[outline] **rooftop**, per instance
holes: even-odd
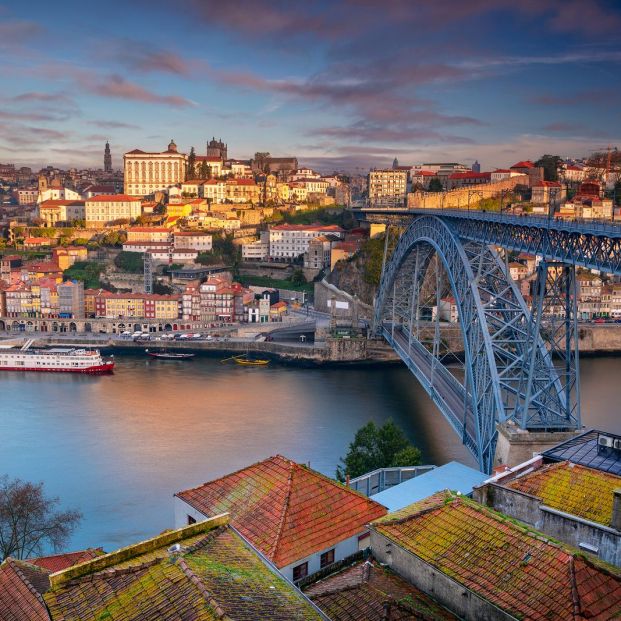
[[[175,495],[207,516],[230,511],[232,525],[280,568],[364,531],[366,524],[386,513],[386,509],[379,504],[319,473],[278,455],[211,482]]]
[[[413,621],[422,619],[433,621],[457,619],[450,612],[440,606],[431,598],[388,569],[382,567],[374,561],[360,561],[345,569],[309,586],[304,592],[334,621],[358,621],[363,619],[367,621]],[[387,617],[386,606],[391,606]]]
[[[270,227],[270,230],[285,231],[313,231],[332,232],[339,233],[344,231],[337,225],[322,225],[318,223],[309,225],[301,224],[287,224],[277,225]]]
[[[621,436],[597,430],[590,430],[542,453],[545,461],[563,461],[567,460],[580,465],[621,476],[621,451],[613,447],[616,440],[621,447]],[[613,446],[606,446],[600,442],[600,438],[610,438]]]
[[[112,621],[175,620],[210,621],[224,618],[245,621],[268,619],[275,621],[319,621],[323,616],[253,550],[227,522],[227,516],[220,516],[174,531],[165,532],[159,536],[50,576],[51,588],[44,596],[53,620],[68,621]]]
[[[621,487],[621,477],[609,474],[566,461],[550,464],[505,484],[508,488],[540,498],[546,506],[595,522],[609,526],[612,519],[614,490]]]
[[[102,194],[91,197],[85,201],[89,203],[106,202],[123,202],[134,201],[140,202],[143,200],[141,197],[133,196],[122,194]]]
[[[50,621],[42,596],[49,586],[48,572],[29,563],[8,558],[0,566],[0,618],[7,621]]]
[[[553,543],[541,534],[464,497],[445,491],[417,503],[401,511],[382,518],[371,527],[400,547],[412,553],[447,576],[514,617],[535,620],[586,618],[604,620],[621,614],[621,575],[618,569],[589,559],[571,548]]]
[[[50,573],[65,569],[80,562],[94,558],[102,554],[101,550],[88,550],[36,558],[25,561],[8,558],[0,565],[0,620],[5,621],[49,621],[48,613],[42,596],[49,588],[50,584],[49,577]]]
[[[470,494],[475,486],[479,485],[489,477],[485,474],[474,469],[453,461],[449,463],[384,490],[372,496],[374,500],[387,507],[389,511],[396,511],[444,489],[450,488],[463,494]]]

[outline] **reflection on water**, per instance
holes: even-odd
[[[474,466],[473,460],[408,371],[402,367],[354,369],[304,369],[274,365],[264,369],[222,365],[214,359],[196,359],[190,362],[146,360],[140,357],[118,357],[116,375],[100,377],[7,373],[0,376],[0,472],[30,480],[43,480],[49,493],[60,496],[65,504],[81,508],[84,520],[70,547],[102,545],[108,550],[172,527],[172,493],[226,473],[278,452],[332,476],[356,429],[370,420],[380,423],[391,416],[423,452],[425,462],[439,464],[456,458]],[[582,360],[584,422],[621,432],[621,422],[614,406],[621,396],[621,385],[616,377],[621,358]]]

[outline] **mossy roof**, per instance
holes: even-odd
[[[396,621],[412,621],[422,619],[429,621],[450,621],[458,618],[439,605],[431,598],[387,568],[383,568],[373,560],[360,561],[345,569],[309,586],[304,592],[334,621],[382,621],[386,619],[386,605],[390,605],[390,619]]]
[[[517,618],[546,621],[550,619],[594,619],[601,621],[621,616],[621,575],[618,569],[586,558],[572,548],[555,543],[523,525],[473,501],[449,492],[442,492],[375,522],[371,527],[392,541],[396,545],[410,552],[476,594]]]
[[[621,488],[621,477],[565,461],[549,465],[507,483],[505,487],[539,497],[545,505],[607,526],[611,524],[613,506],[614,490]]]
[[[206,621],[229,619],[248,621],[259,619],[271,619],[275,621],[315,621],[321,619],[320,614],[285,580],[267,566],[233,529],[227,526],[220,526],[208,532],[190,537],[180,542],[181,550],[177,553],[171,553],[166,545],[92,573],[86,573],[52,588],[44,596],[54,621]]]
[[[284,567],[364,531],[368,523],[387,513],[385,507],[353,490],[313,470],[283,457],[277,455],[198,487],[175,494],[180,498],[205,515],[209,516],[229,512],[231,524],[278,567]]]

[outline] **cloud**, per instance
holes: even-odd
[[[0,48],[20,47],[26,42],[41,35],[44,31],[43,27],[39,24],[33,21],[27,20],[7,19],[0,22]]]
[[[104,129],[140,129],[140,127],[136,125],[123,122],[100,120],[92,120],[87,122],[88,124]]]
[[[63,132],[47,128],[22,125],[14,123],[8,124],[0,122],[0,138],[11,144],[24,145],[30,145],[45,144],[51,142],[63,142],[71,135],[70,132]]]
[[[26,92],[9,98],[11,101],[20,103],[25,102],[52,103],[60,102],[73,104],[73,100],[65,94],[61,93],[49,93],[32,91],[30,92]]]
[[[530,98],[531,103],[547,106],[566,106],[586,104],[593,105],[609,105],[614,102],[619,102],[621,95],[620,93],[611,89],[592,89],[594,90],[579,91],[563,95],[549,94],[534,96]]]
[[[132,70],[141,73],[149,73],[153,72],[166,73],[183,76],[188,76],[200,63],[196,61],[186,59],[178,54],[164,49],[148,48],[149,44],[138,41],[126,40],[120,40],[117,47],[123,51],[114,54],[113,58]],[[109,49],[107,45],[101,53],[105,56],[109,54]]]
[[[75,75],[80,87],[93,94],[103,97],[120,99],[155,104],[161,104],[176,107],[186,107],[193,106],[196,104],[188,99],[180,96],[172,95],[160,95],[124,78],[117,74],[113,74],[102,77],[98,77],[85,72],[81,72]]]
[[[50,113],[24,112],[17,112],[4,110],[0,110],[0,119],[15,120],[38,122],[53,121],[60,121],[65,120],[69,117]]]

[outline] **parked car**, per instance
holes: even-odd
[[[600,324],[606,323],[605,319],[601,318],[597,318],[593,320],[593,323]]]

